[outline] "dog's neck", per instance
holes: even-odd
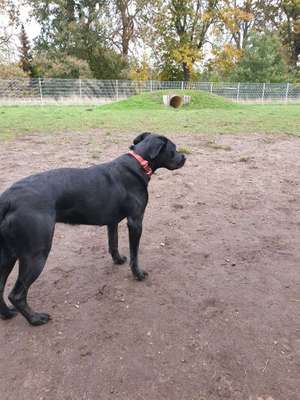
[[[149,179],[149,181],[153,173],[153,170],[149,164],[150,163],[146,160],[140,155],[135,152],[135,151],[132,150],[127,153],[134,158],[140,165],[146,174]]]

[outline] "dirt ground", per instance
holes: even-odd
[[[299,239],[300,217],[300,140],[294,137],[244,136],[175,136],[174,141],[192,151],[184,168],[174,172],[161,170],[152,178],[149,189],[150,199],[146,214],[140,254],[141,266],[150,273],[147,282],[137,282],[132,278],[128,264],[113,267],[107,248],[105,228],[57,225],[53,247],[45,271],[32,287],[29,300],[37,311],[51,312],[53,321],[41,327],[30,327],[21,315],[9,321],[0,321],[0,400],[104,400],[108,399],[133,400],[300,400],[300,254]],[[32,135],[1,143],[0,160],[0,192],[16,180],[26,175],[51,168],[65,166],[85,166],[109,160],[126,151],[134,135],[109,135],[96,131],[89,134],[70,133],[47,136]],[[128,254],[127,228],[124,220],[120,227],[120,246],[123,254]],[[9,280],[8,290],[12,287],[16,274],[15,270]]]

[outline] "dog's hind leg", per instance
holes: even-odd
[[[55,224],[53,216],[27,212],[15,216],[14,224],[15,234],[18,239],[18,247],[16,251],[19,259],[19,272],[17,280],[13,289],[8,297],[10,301],[16,308],[28,321],[31,325],[41,325],[47,323],[51,317],[47,314],[34,312],[29,306],[27,302],[27,294],[29,289],[32,284],[40,275],[44,267],[51,248]]]
[[[15,316],[17,313],[16,309],[8,307],[3,298],[4,291],[6,282],[8,277],[14,266],[17,259],[16,257],[11,257],[7,259],[6,259],[4,264],[4,259],[0,265],[0,318],[3,319],[9,319]]]
[[[49,315],[45,313],[38,313],[32,310],[29,306],[27,302],[27,294],[30,287],[33,282],[38,278],[42,271],[45,265],[47,258],[49,252],[39,252],[38,254],[22,256],[19,261],[19,273],[18,278],[12,291],[9,295],[9,299],[16,308],[28,321],[32,325],[41,325],[47,323],[51,319]]]
[[[127,260],[126,256],[122,256],[119,254],[118,245],[118,224],[114,224],[116,225],[108,225],[107,227],[108,235],[109,251],[115,264],[124,264]]]

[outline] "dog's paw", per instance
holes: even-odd
[[[126,263],[127,259],[127,257],[125,256],[121,256],[121,255],[119,256],[114,258],[113,260],[114,264],[118,265],[122,265],[122,264]]]
[[[6,307],[5,310],[1,310],[0,313],[0,319],[5,320],[10,319],[14,317],[18,314],[18,311],[13,307]]]
[[[28,320],[29,323],[34,326],[37,326],[45,324],[50,320],[51,320],[51,316],[49,314],[43,313],[34,313]]]
[[[141,270],[139,270],[135,277],[137,277],[135,278],[139,281],[141,281],[145,280],[148,275],[148,272]]]

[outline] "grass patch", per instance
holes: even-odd
[[[187,155],[192,153],[191,149],[189,149],[189,148],[185,146],[180,146],[182,147],[177,148],[177,151],[180,153],[185,154]]]
[[[163,95],[175,94],[180,96],[185,95],[191,96],[191,101],[189,105],[184,105],[179,109],[171,111],[189,110],[211,108],[233,109],[237,107],[236,103],[234,103],[222,97],[205,92],[190,90],[164,90],[162,91],[157,91],[130,97],[130,98],[110,104],[102,106],[102,110],[109,110],[113,111],[117,110],[122,111],[137,109],[141,111],[144,110],[164,110],[169,109],[163,103]]]
[[[215,150],[221,150],[230,151],[233,149],[230,146],[226,145],[219,144],[213,141],[210,141],[206,143],[206,147],[208,147]]]
[[[300,135],[300,104],[278,104],[255,105],[243,104],[236,104],[217,96],[213,96],[207,93],[185,91],[177,93],[191,94],[192,98],[191,104],[175,110],[162,104],[162,94],[169,91],[164,91],[132,97],[124,101],[102,106],[11,106],[0,107],[0,140],[9,138],[19,134],[34,133],[51,133],[79,131],[83,132],[95,129],[99,129],[112,136],[115,132],[132,133],[151,131],[166,134],[186,133],[191,134],[220,134],[259,133]]]
[[[250,160],[251,162],[252,157],[246,156],[242,157],[239,159],[239,162],[248,163]]]

